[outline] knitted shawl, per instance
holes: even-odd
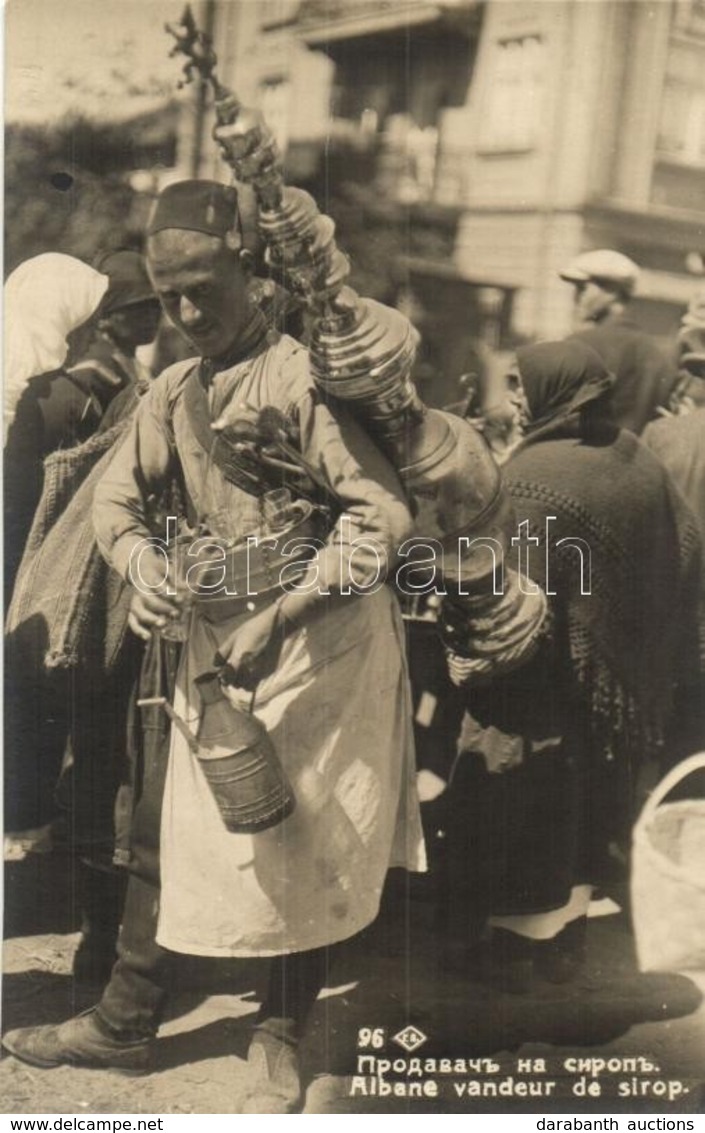
[[[674,693],[683,666],[696,656],[687,648],[696,625],[699,537],[696,523],[660,464],[631,433],[611,431],[576,437],[566,421],[552,433],[545,429],[512,457],[505,471],[518,522],[528,521],[528,533],[539,542],[529,546],[529,575],[551,593],[555,612],[567,631],[571,661],[578,691],[591,708],[595,741],[612,756],[626,749],[649,757],[662,744]],[[589,564],[582,580],[579,547]]]

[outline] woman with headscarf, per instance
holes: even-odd
[[[87,346],[98,310],[108,286],[108,278],[72,256],[47,252],[22,263],[9,277],[4,287],[5,365],[5,416],[8,427],[4,458],[5,500],[5,594],[7,605],[42,488],[44,458],[53,452],[79,443],[91,436],[100,419],[90,395],[65,370],[71,355],[76,356]]]
[[[453,787],[470,800],[482,826],[473,832],[467,810],[450,806],[449,841],[464,839],[469,857],[479,861],[493,936],[493,956],[503,980],[516,991],[528,988],[536,965],[550,979],[570,978],[584,958],[586,915],[593,888],[615,869],[611,849],[628,835],[638,775],[646,759],[677,756],[672,731],[675,695],[697,670],[694,634],[699,538],[693,519],[661,466],[633,435],[602,420],[601,405],[613,382],[597,353],[576,340],[520,348],[510,394],[524,433],[505,465],[506,482],[514,502],[522,546],[516,549],[530,578],[547,592],[552,610],[551,627],[531,663],[502,680],[466,695],[471,716],[464,720]],[[454,684],[462,686],[472,664],[451,652],[448,661]],[[448,624],[445,640],[453,650],[453,625]]]
[[[116,272],[104,275],[71,256],[49,253],[26,261],[11,274],[5,286],[5,412],[9,427],[4,456],[5,492],[6,633],[5,644],[5,857],[21,858],[30,849],[51,847],[50,825],[61,810],[67,812],[71,846],[76,855],[74,879],[83,935],[74,959],[74,975],[81,979],[98,980],[112,965],[122,903],[123,877],[111,869],[114,822],[127,821],[114,797],[126,778],[127,691],[140,657],[122,645],[127,609],[121,587],[107,575],[96,549],[90,518],[93,487],[120,429],[117,424],[100,437],[94,435],[104,424],[106,401],[122,387],[116,380],[100,394],[93,371],[72,366],[86,352],[99,319],[130,300],[142,300],[147,283],[144,271],[128,295]],[[60,775],[67,749],[73,758],[70,771]]]
[[[5,608],[7,612],[27,539],[43,491],[45,458],[59,448],[70,447],[89,436],[97,424],[90,400],[64,370],[71,352],[84,349],[108,283],[107,277],[71,256],[48,252],[24,262],[10,274],[4,289],[4,353],[5,421],[8,426],[4,457],[4,508]],[[28,835],[12,844],[10,852],[21,852],[26,841],[31,844],[38,829],[54,812],[32,776],[26,774],[27,767],[43,767],[48,792],[52,792],[65,746],[65,697],[37,670],[24,665],[6,651],[6,830],[23,831]]]

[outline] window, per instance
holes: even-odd
[[[530,35],[519,38],[498,40],[496,64],[480,129],[479,148],[481,152],[515,152],[533,148],[538,141],[542,112],[544,81],[544,44],[538,35]]]
[[[673,77],[668,77],[665,85],[657,147],[659,158],[690,165],[705,165],[705,83],[701,86],[685,82]]]
[[[705,0],[677,0],[674,12],[674,25],[676,30],[695,35],[705,35]]]

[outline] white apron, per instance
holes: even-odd
[[[293,814],[277,827],[254,835],[228,833],[199,765],[183,736],[173,727],[163,812],[161,840],[162,895],[157,941],[173,951],[206,956],[265,956],[313,949],[348,938],[370,924],[376,916],[387,869],[394,865],[417,871],[426,867],[415,781],[411,710],[401,618],[393,595],[385,586],[378,593],[352,598],[285,641],[277,672],[259,685],[254,712],[268,729],[298,802]],[[217,645],[237,625],[237,618],[214,627],[195,614],[180,666],[174,706],[195,733],[201,709],[193,678],[211,666]]]

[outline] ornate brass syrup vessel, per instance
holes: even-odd
[[[277,144],[260,113],[244,106],[214,75],[217,59],[209,39],[199,31],[187,6],[180,22],[166,27],[176,41],[172,53],[186,56],[184,83],[197,75],[214,90],[216,121],[214,136],[236,180],[252,185],[258,204],[258,228],[266,246],[266,260],[274,275],[305,302],[311,314],[310,357],[314,382],[327,397],[339,400],[353,412],[396,467],[408,495],[415,518],[418,538],[443,551],[441,578],[447,597],[443,606],[453,624],[451,672],[458,681],[519,665],[530,653],[545,616],[545,596],[502,563],[513,527],[512,507],[484,441],[469,422],[445,412],[424,406],[410,377],[417,337],[405,315],[360,296],[347,283],[351,264],[336,245],[334,221],[320,212],[313,198],[302,189],[285,185]]]

